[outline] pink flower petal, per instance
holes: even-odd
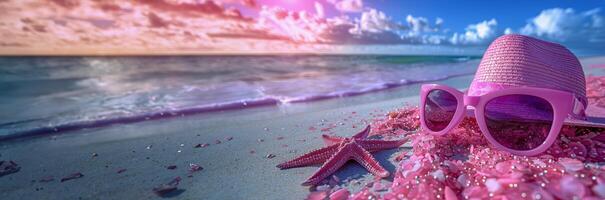
[[[349,197],[350,193],[348,190],[343,188],[344,189],[340,189],[335,192],[331,194],[330,193],[329,199],[332,200],[345,200]]]
[[[458,200],[458,198],[456,194],[450,187],[446,186],[444,192],[445,200]]]

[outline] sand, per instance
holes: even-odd
[[[315,166],[283,170],[279,170],[275,165],[322,146],[320,129],[332,124],[336,125],[330,132],[343,136],[349,136],[362,129],[364,124],[377,117],[383,117],[386,112],[407,105],[417,105],[419,85],[410,85],[385,91],[352,97],[276,106],[259,107],[242,110],[203,114],[129,124],[119,124],[108,127],[76,131],[63,134],[0,143],[0,160],[13,160],[21,167],[20,172],[0,177],[0,192],[4,199],[140,199],[160,198],[151,191],[155,186],[169,182],[178,176],[182,178],[177,191],[171,193],[167,198],[188,199],[304,199],[311,188],[299,185],[319,167]],[[358,164],[348,164],[335,174],[340,180],[355,179],[359,184],[341,181],[338,187],[346,187],[355,191],[373,178]],[[374,153],[380,163],[392,173],[395,169],[394,157],[407,148],[401,148]],[[605,74],[605,69],[589,67],[605,63],[605,57],[582,58],[587,73],[598,75]],[[465,76],[439,82],[464,90],[472,80],[472,76]],[[62,182],[60,179],[76,172],[83,173],[83,177]],[[195,172],[188,172],[190,162],[202,166],[203,170]],[[196,144],[210,144],[203,148],[193,148]],[[42,183],[41,179],[50,179],[50,175],[54,180]],[[176,169],[166,169],[171,165],[176,165]],[[272,158],[267,158],[268,153],[276,156]],[[318,129],[311,132],[310,127]]]

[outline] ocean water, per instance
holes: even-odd
[[[232,109],[244,109],[251,106],[285,104],[313,101],[329,98],[337,98],[379,91],[403,85],[426,82],[473,74],[476,68],[476,57],[440,56],[395,56],[343,55],[325,56],[298,55],[294,56],[207,56],[113,57],[0,57],[0,140],[80,129],[183,115]]]

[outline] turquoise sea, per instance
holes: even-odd
[[[465,63],[479,57],[457,56],[388,56],[366,55],[285,55],[281,56],[153,56],[131,57],[0,57],[0,140],[75,130],[84,128],[101,127],[117,123],[129,123],[206,112],[245,108],[255,106],[266,106],[314,101],[330,98],[338,98],[378,91],[415,83],[436,81],[474,73],[476,66]]]

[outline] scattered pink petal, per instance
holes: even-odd
[[[203,170],[203,169],[204,168],[199,165],[198,164],[190,163],[189,167],[190,166],[189,172],[195,172]]]
[[[233,140],[233,137],[229,136],[231,137],[227,137],[226,140],[229,141]]]
[[[328,197],[328,193],[325,191],[315,191],[317,192],[312,192],[307,196],[306,200],[324,200]]]
[[[450,187],[446,186],[444,192],[445,200],[458,200],[458,198],[456,194]]]
[[[156,187],[154,187],[152,191],[157,195],[161,197],[162,197],[169,193],[177,190],[177,187],[181,180],[181,178],[180,177],[176,177],[170,182],[166,184],[162,184]]]
[[[204,148],[209,146],[211,144],[206,143],[202,144],[201,143],[196,145],[193,147],[198,148]]]
[[[74,173],[67,176],[61,179],[60,182],[63,182],[71,180],[80,178],[84,176],[82,173],[78,172],[76,173]]]
[[[38,181],[41,182],[49,182],[54,181],[54,177],[50,176],[47,176],[42,178]]]
[[[219,140],[215,140],[215,144],[220,144],[223,143]]]
[[[372,187],[373,190],[377,192],[379,192],[386,191],[387,189],[379,180],[377,181],[375,181]]]
[[[331,194],[330,193],[329,199],[332,200],[347,200],[350,195],[350,193],[347,189],[343,188],[336,191]]]

